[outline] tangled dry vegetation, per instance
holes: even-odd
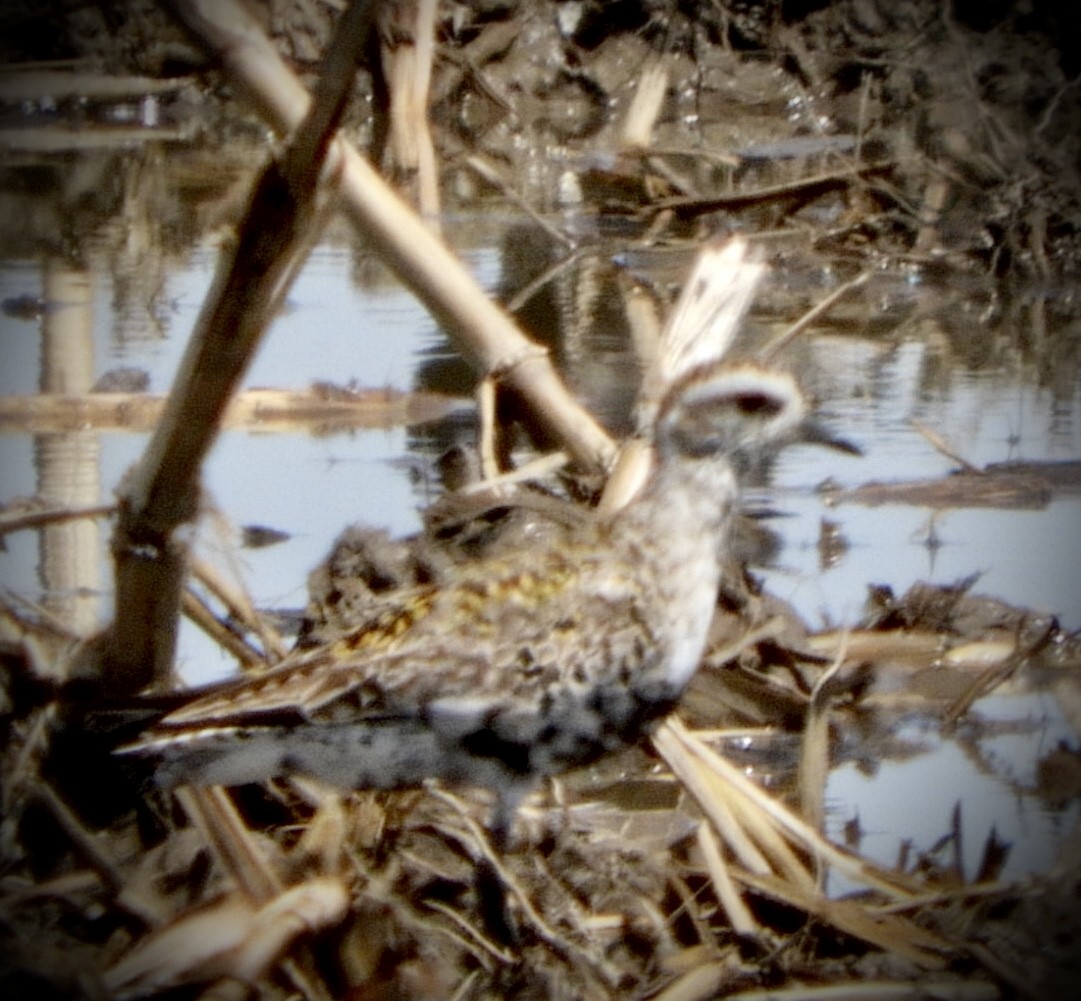
[[[977,696],[1020,671],[1056,671],[1069,686],[1079,667],[1078,642],[1050,622],[970,596],[967,587],[880,598],[864,627],[844,636],[815,634],[741,578],[732,581],[704,669],[679,718],[604,770],[554,783],[524,809],[513,849],[496,856],[485,838],[481,797],[442,790],[339,796],[298,778],[235,790],[148,791],[119,768],[107,753],[116,733],[69,726],[73,708],[56,694],[99,642],[67,634],[62,625],[8,600],[0,624],[4,673],[0,923],[4,929],[3,996],[115,998],[666,998],[1043,998],[1076,982],[1078,865],[1019,885],[996,882],[1001,849],[990,843],[973,882],[951,864],[947,831],[943,851],[885,869],[820,837],[822,779],[838,729],[887,732],[895,705],[876,688],[876,677],[915,657],[942,670],[968,668],[960,688],[933,708],[957,720]],[[574,27],[560,31],[554,5],[456,4],[443,23],[433,105],[448,172],[478,173],[477,155],[496,157],[505,168],[485,180],[544,176],[523,162],[555,141],[600,149],[625,123],[646,61],[665,75],[660,92],[687,96],[686,114],[735,98],[743,108],[792,109],[768,150],[739,147],[712,157],[642,138],[640,118],[613,164],[580,172],[589,205],[634,221],[644,239],[695,241],[718,211],[740,225],[804,240],[816,250],[1046,276],[1077,261],[1077,69],[1041,54],[1058,16],[1037,6],[1025,32],[1016,14],[989,25],[940,12],[938,4],[714,5],[690,19],[679,5],[617,3],[611,24],[589,3]],[[747,735],[798,744],[800,765],[766,793],[726,758]],[[282,648],[271,621],[204,578],[229,613],[222,640],[244,634],[243,662],[258,670]],[[297,5],[273,5],[270,17],[301,62],[330,6],[306,20]],[[511,928],[502,930],[475,875],[482,864],[494,868],[507,892]],[[176,60],[173,42],[140,51]],[[829,892],[838,877],[858,890],[841,898]],[[528,142],[508,141],[530,121]]]
[[[80,644],[57,627],[5,609],[3,647],[9,686],[3,769],[5,871],[0,911],[7,933],[5,997],[146,997],[269,998],[505,997],[813,998],[858,996],[959,998],[1050,997],[1076,977],[1077,868],[1020,883],[996,882],[1005,847],[991,842],[972,881],[959,870],[959,831],[947,832],[939,851],[884,868],[818,835],[825,770],[838,733],[889,731],[911,696],[884,695],[894,665],[938,651],[939,674],[954,675],[956,696],[938,702],[936,712],[962,714],[967,701],[1023,668],[1076,676],[1081,650],[1052,624],[959,589],[919,588],[902,600],[882,600],[864,630],[809,636],[771,601],[747,592],[738,611],[719,614],[711,650],[682,711],[691,724],[672,718],[646,747],[552,785],[525,807],[512,850],[495,856],[485,837],[483,795],[439,790],[342,796],[298,778],[234,790],[149,791],[110,761],[108,736],[60,728],[63,706],[28,690],[71,661]],[[756,763],[771,792],[749,779],[739,750],[751,736],[756,747],[798,743],[799,771]],[[500,936],[475,874],[483,861],[494,867],[507,890],[512,934]],[[827,892],[838,878],[856,890],[840,898]],[[992,668],[982,668],[990,643],[1002,648]]]
[[[1079,262],[1081,100],[1072,11],[1049,4],[888,3],[872,1],[681,4],[622,0],[612,4],[496,1],[438,6],[427,103],[444,199],[475,197],[479,176],[516,192],[542,213],[559,202],[559,175],[578,175],[590,208],[651,222],[650,240],[679,238],[694,222],[720,215],[737,227],[803,237],[821,251],[971,267],[996,275],[1047,276],[1075,269]],[[217,68],[157,3],[126,0],[74,10],[58,21],[32,4],[7,5],[0,58],[28,69],[34,62],[78,59],[82,65],[181,81]],[[377,72],[362,77],[350,125],[378,159],[411,175],[418,169],[425,134],[407,105],[425,100],[402,89],[394,60],[409,49],[408,5],[401,5],[383,23],[384,53],[366,57]],[[304,0],[274,0],[256,11],[262,24],[303,79],[313,79],[336,22],[336,5]],[[205,91],[161,94],[167,124],[206,104]]]

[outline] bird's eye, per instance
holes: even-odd
[[[735,403],[740,412],[746,414],[771,416],[779,412],[784,404],[775,396],[760,392],[749,392],[735,396]]]

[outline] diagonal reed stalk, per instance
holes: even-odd
[[[105,653],[102,677],[109,695],[131,692],[164,680],[172,667],[181,594],[189,549],[186,527],[198,509],[202,463],[217,436],[222,417],[315,235],[322,175],[327,175],[327,185],[339,182],[340,158],[328,163],[328,151],[351,89],[357,59],[367,37],[371,16],[369,3],[357,2],[344,15],[329,49],[317,97],[280,158],[271,160],[257,182],[231,251],[223,255],[217,276],[187,348],[163,414],[142,457],[121,488],[112,547],[116,568],[116,610]]]

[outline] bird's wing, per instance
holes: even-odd
[[[337,689],[345,687],[350,672],[361,678],[367,671],[364,665],[384,659],[403,643],[417,624],[430,613],[437,592],[433,585],[412,590],[393,602],[387,602],[365,622],[321,646],[296,652],[265,673],[247,675],[192,692],[186,703],[158,720],[158,726],[176,727],[201,725],[218,719],[302,715],[317,708],[320,703],[333,698]]]
[[[584,581],[582,566],[567,566],[543,577],[519,573],[479,577],[471,574],[449,587],[419,591],[379,619],[322,646],[292,657],[264,675],[246,677],[194,698],[159,721],[149,735],[216,727],[358,721],[425,715],[431,708],[458,705],[471,716],[492,707],[531,703],[556,686],[585,688],[635,672],[656,654],[657,642],[642,606],[642,595],[621,578],[603,570]]]

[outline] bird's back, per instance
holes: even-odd
[[[546,774],[583,763],[635,736],[646,721],[671,704],[653,681],[667,650],[656,580],[637,552],[618,559],[611,548],[619,544],[610,526],[591,521],[561,543],[464,568],[450,584],[418,587],[385,603],[369,620],[317,649],[296,654],[268,673],[220,686],[165,716],[130,751],[156,759],[162,780],[237,784],[291,771],[306,772],[348,788],[413,786],[429,777],[490,784],[508,775]]]

